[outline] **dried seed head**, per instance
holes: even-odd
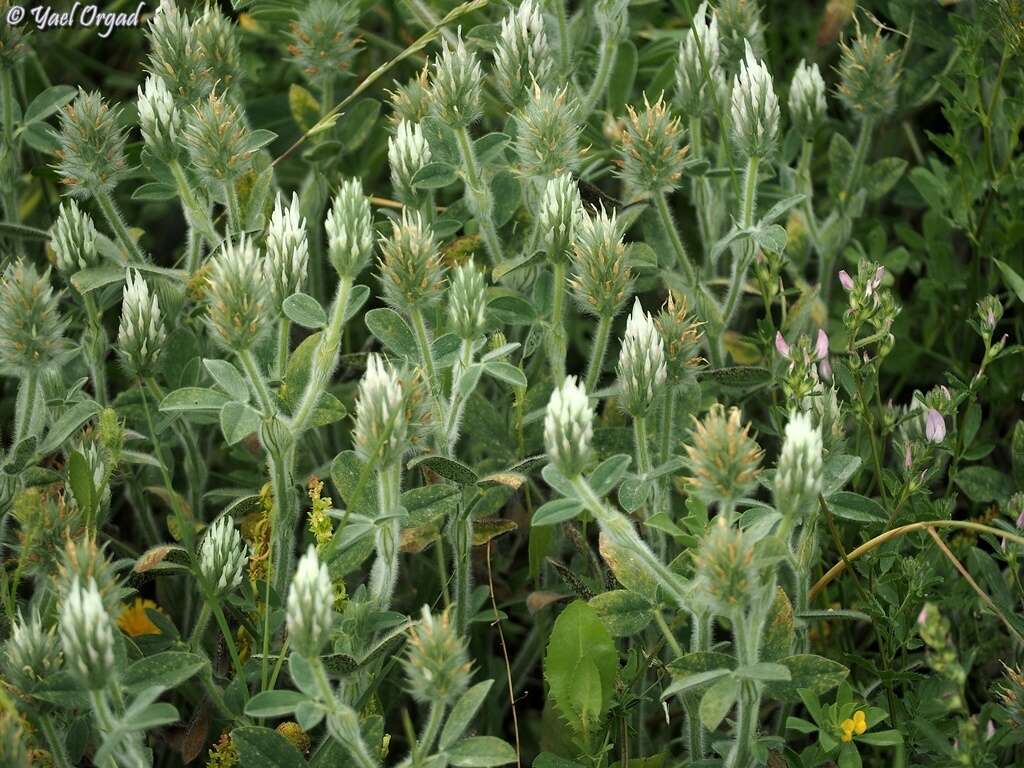
[[[376,466],[390,466],[399,461],[408,446],[408,417],[402,383],[392,367],[379,354],[369,354],[367,361],[367,370],[359,384],[354,435],[355,448],[361,458]]]
[[[739,408],[732,407],[727,413],[723,405],[715,403],[703,420],[694,419],[694,427],[691,431],[692,444],[685,446],[688,454],[692,476],[687,480],[692,492],[707,503],[729,504],[743,497],[755,487],[763,452],[754,439],[749,436],[749,425],[742,424]]]
[[[718,516],[705,537],[696,556],[696,578],[701,588],[695,591],[715,614],[741,620],[739,614],[754,601],[759,583],[758,572],[754,559],[754,548],[748,537],[740,529],[729,526],[724,517]]]
[[[710,92],[716,85],[719,74],[720,49],[717,12],[712,8],[709,16],[708,2],[702,2],[694,15],[690,29],[680,46],[678,63],[676,71],[677,100],[684,114],[700,118],[713,110],[713,103]]]
[[[414,307],[429,306],[438,300],[444,285],[445,268],[435,243],[432,230],[428,224],[424,223],[419,213],[411,213],[404,209],[400,221],[392,221],[392,233],[390,237],[382,237],[380,241],[381,255],[379,261],[382,287],[386,301],[397,309],[404,310]]]
[[[238,352],[250,349],[261,336],[267,325],[268,300],[264,276],[257,250],[246,236],[242,235],[237,241],[225,241],[219,253],[212,259],[208,282],[207,306],[208,322],[227,349]]]
[[[446,123],[455,128],[466,127],[475,121],[480,115],[482,90],[482,72],[477,56],[468,50],[460,35],[455,44],[451,45],[443,38],[441,52],[433,59],[433,70],[429,90],[432,111]]]
[[[78,97],[61,111],[58,159],[56,169],[71,194],[79,198],[111,192],[127,173],[127,163],[124,152],[127,134],[120,124],[121,110],[117,107],[111,108],[98,92],[88,93],[80,89]]]
[[[334,198],[332,207],[326,219],[325,228],[328,238],[328,256],[339,276],[354,279],[368,263],[373,253],[373,236],[372,213],[369,200],[363,192],[361,182],[357,179],[350,179],[343,182]]]
[[[826,86],[817,64],[808,64],[805,60],[801,60],[797,67],[790,85],[788,105],[791,119],[796,129],[805,140],[810,140],[826,117]]]
[[[546,182],[541,201],[538,217],[538,227],[541,234],[543,246],[550,260],[554,262],[560,262],[566,259],[575,241],[578,227],[584,215],[578,184],[570,173],[564,172]]]
[[[450,706],[468,688],[472,666],[464,638],[460,637],[450,622],[447,612],[434,616],[425,604],[422,609],[421,620],[411,628],[408,644],[408,653],[403,661],[407,689],[416,701],[423,703],[438,703]]]
[[[10,637],[6,641],[3,668],[6,675],[16,687],[25,692],[30,692],[41,682],[46,680],[60,669],[62,660],[55,627],[44,629],[38,610],[34,610],[30,618],[26,620],[20,615],[13,625]]]
[[[152,17],[147,32],[151,50],[146,69],[152,75],[161,79],[180,106],[190,105],[205,98],[210,92],[214,84],[208,58],[204,54],[199,40],[187,14],[179,11],[173,0],[163,0]]]
[[[412,181],[416,173],[431,161],[430,149],[419,124],[403,119],[398,122],[395,131],[395,135],[388,140],[388,158],[391,174],[391,182],[399,199],[407,205],[415,205],[422,195],[413,187]]]
[[[117,342],[117,353],[128,373],[133,376],[146,377],[154,374],[166,340],[166,335],[157,294],[151,292],[147,283],[136,270],[128,270],[123,290],[122,310]]]
[[[482,335],[486,322],[486,285],[483,273],[475,267],[471,258],[466,264],[456,267],[450,284],[449,297],[449,317],[454,331],[462,340],[473,341]]]
[[[51,232],[51,246],[55,254],[57,268],[64,276],[69,277],[79,271],[99,266],[100,260],[96,245],[97,232],[91,216],[80,209],[72,197],[61,201],[58,215]]]
[[[101,690],[109,684],[112,675],[116,674],[113,640],[113,623],[100,595],[95,581],[91,578],[83,584],[76,576],[62,602],[59,625],[62,649],[70,671],[88,690]]]
[[[898,98],[900,71],[897,51],[890,44],[889,39],[876,30],[873,35],[858,34],[851,43],[841,42],[841,57],[838,69],[840,80],[838,91],[839,99],[861,120],[882,118],[895,111]]]
[[[764,25],[761,19],[761,5],[759,0],[720,0],[715,13],[718,20],[720,45],[720,64],[725,71],[732,74],[737,72],[745,56],[745,51],[748,44],[753,50],[756,57],[763,57],[765,53]]]
[[[701,323],[697,321],[689,314],[685,296],[677,305],[674,293],[670,292],[667,301],[654,321],[664,343],[668,381],[675,384],[692,379],[695,370],[703,363],[703,359],[697,354],[702,334]]]
[[[731,115],[733,136],[741,152],[747,157],[770,158],[776,149],[779,127],[779,103],[774,90],[772,77],[764,63],[757,59],[749,45],[746,49],[746,55],[735,78],[731,98]]]
[[[395,90],[388,92],[392,110],[391,118],[392,122],[397,123],[404,120],[417,125],[430,111],[430,98],[428,76],[428,67],[424,66],[416,75],[404,84],[395,83]]]
[[[507,103],[514,108],[521,105],[527,96],[531,83],[546,87],[553,84],[555,69],[554,53],[548,42],[542,12],[536,0],[524,0],[517,9],[511,10],[501,23],[494,51],[494,72],[497,88]]]
[[[566,477],[572,478],[580,475],[590,462],[593,433],[593,411],[583,385],[577,382],[576,377],[568,376],[560,387],[553,391],[547,407],[544,425],[545,446],[550,460]]]
[[[146,145],[157,158],[166,162],[176,159],[181,150],[180,144],[183,128],[183,120],[172,95],[162,78],[150,75],[138,90],[138,100],[137,104],[140,127]]]
[[[317,658],[328,636],[333,620],[333,592],[326,564],[320,563],[315,549],[311,544],[305,554],[300,558],[288,593],[286,615],[288,635],[292,648],[301,656],[308,659]]]
[[[235,24],[222,13],[216,4],[207,4],[193,26],[193,32],[200,52],[203,67],[209,74],[209,78],[220,89],[226,91],[232,89],[243,70],[239,45],[235,32]]]
[[[683,173],[683,165],[688,148],[681,148],[682,134],[679,118],[671,116],[665,103],[660,97],[654,105],[650,105],[645,94],[644,99],[645,109],[638,114],[631,106],[627,107],[628,116],[621,136],[622,158],[620,177],[631,187],[649,193],[670,192],[678,187]]]
[[[774,497],[777,509],[787,518],[799,522],[814,516],[823,482],[823,450],[821,430],[813,424],[811,414],[793,411],[785,428],[785,435],[774,481]]]
[[[286,205],[284,197],[278,194],[266,233],[266,280],[269,285],[274,306],[280,314],[285,299],[302,289],[306,279],[308,262],[308,245],[305,219],[301,216],[298,196],[293,192],[290,205]]]
[[[64,331],[68,324],[58,313],[59,293],[54,293],[50,285],[49,270],[40,275],[33,265],[19,260],[7,266],[0,280],[0,364],[18,371],[41,370],[54,364],[60,352],[65,348]]]
[[[626,261],[626,249],[615,214],[609,215],[603,208],[593,215],[585,215],[578,224],[572,255],[573,274],[569,282],[582,310],[600,318],[610,318],[616,316],[633,292],[633,280],[632,273]]]
[[[309,81],[321,89],[339,74],[347,70],[359,42],[356,35],[359,12],[358,4],[350,0],[312,0],[291,25],[291,43],[288,48],[291,58],[300,68]]]
[[[559,174],[573,171],[579,167],[582,154],[578,144],[580,128],[577,102],[567,96],[567,90],[545,91],[535,84],[530,97],[516,114],[516,150],[519,174],[543,183]]]
[[[624,408],[635,417],[643,416],[654,402],[667,378],[664,345],[651,316],[642,309],[639,299],[635,299],[632,311],[627,320],[625,334],[622,341],[617,370],[619,382],[623,390]]]
[[[218,186],[232,183],[249,170],[255,150],[238,108],[216,93],[211,93],[207,99],[195,105],[187,118],[183,138],[193,165],[203,179]]]
[[[248,559],[247,547],[243,543],[230,515],[223,515],[210,526],[203,539],[200,551],[200,570],[209,587],[222,596],[235,589],[242,581],[244,566]]]

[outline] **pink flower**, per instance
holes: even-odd
[[[904,465],[905,469],[909,470],[912,466],[913,460],[911,446],[909,440],[904,447]]]
[[[871,282],[873,288],[876,289],[879,287],[885,274],[885,270],[884,266],[879,266],[876,270]]]
[[[986,740],[993,738],[996,732],[996,727],[992,720],[988,720],[986,727]]]
[[[782,357],[788,359],[790,354],[790,347],[781,333],[777,331],[775,338],[775,345],[776,349]]]
[[[1018,517],[1016,521],[1016,528],[1024,530],[1024,510],[1022,510]]]
[[[927,608],[926,606],[921,609],[917,618],[917,622],[919,625],[923,625],[927,622],[928,616]]]
[[[839,270],[838,277],[843,288],[847,291],[851,291],[854,286],[854,282],[850,275],[844,270]]]
[[[929,442],[936,443],[940,443],[944,440],[946,433],[946,428],[944,420],[941,414],[936,409],[929,409],[926,415],[925,434]]]
[[[828,357],[829,349],[829,338],[823,329],[819,329],[816,340],[815,350],[817,359],[820,361]]]

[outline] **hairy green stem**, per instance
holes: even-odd
[[[581,103],[579,113],[581,120],[586,120],[595,109],[601,98],[607,93],[609,80],[617,55],[619,40],[617,36],[607,34],[602,32],[597,70],[589,88]]]
[[[251,349],[237,350],[237,355],[248,377],[250,385],[256,395],[261,407],[262,412],[265,417],[271,417],[277,410],[273,401],[273,397]]]
[[[471,567],[473,524],[472,516],[461,499],[457,514],[453,518],[451,524],[453,568],[454,572],[455,628],[460,635],[466,634],[469,619],[470,600],[472,589]]]
[[[14,122],[15,94],[13,72],[9,66],[0,66],[0,103],[2,103],[2,122],[3,134],[0,138],[5,146],[7,168],[0,168],[0,183],[4,187],[2,200],[4,208],[6,222],[17,223],[20,219],[18,207],[17,178],[19,174],[17,144],[14,134]],[[16,247],[21,250],[20,244]]]
[[[744,242],[734,255],[731,278],[722,311],[722,333],[727,330],[738,306],[749,266],[757,249],[752,242]],[[742,202],[740,226],[746,230],[753,226],[756,209],[756,197],[758,173],[760,158],[753,156],[748,159],[744,185],[744,194]]]
[[[88,339],[88,364],[93,381],[93,386],[97,401],[102,405],[106,405],[108,400],[107,394],[106,367],[105,361],[107,346],[106,334],[103,328],[101,315],[91,294],[82,294],[82,298],[91,330],[92,338]]]
[[[117,239],[128,254],[128,262],[143,263],[147,261],[146,257],[138,245],[132,238],[110,194],[103,191],[96,191],[94,196],[106,221],[113,231]]]
[[[692,294],[688,297],[693,303],[699,288],[697,273],[688,255],[672,216],[665,193],[660,191],[654,194],[655,205],[661,225],[671,244],[677,265],[682,269],[684,279]]]
[[[245,673],[235,641],[217,596],[209,592],[206,596],[206,602],[211,605],[212,612],[227,646],[237,676],[242,682],[243,697],[247,700],[249,695],[248,686],[245,681]]]
[[[426,378],[428,390],[431,397],[432,415],[437,431],[435,438],[437,442],[436,447],[437,451],[445,451],[448,444],[448,434],[445,427],[448,423],[447,413],[448,409],[440,389],[440,381],[434,361],[432,342],[421,310],[414,306],[409,312],[409,316]]]
[[[193,191],[193,184],[188,178],[183,168],[178,160],[172,160],[168,166],[175,181],[176,187],[183,204],[184,212],[189,225],[203,236],[207,241],[211,248],[217,247],[221,239],[210,215],[208,208],[200,204]],[[198,264],[189,265],[189,271],[194,271]]]
[[[244,224],[241,209],[240,201],[233,181],[225,181],[223,184],[223,189],[228,217],[228,230],[233,235],[238,235],[244,230]]]
[[[64,742],[57,733],[51,717],[44,712],[40,712],[36,717],[40,730],[43,734],[53,760],[54,764],[58,768],[73,768],[66,750]]]
[[[277,349],[275,374],[278,378],[283,379],[286,370],[290,348],[290,320],[286,317],[282,315],[278,322],[277,339]]]
[[[423,764],[424,757],[429,754],[437,737],[444,719],[445,707],[443,700],[435,700],[430,703],[428,717],[422,733],[415,746],[412,756],[412,766],[419,766]]]
[[[371,599],[380,610],[384,611],[388,610],[397,581],[399,548],[400,524],[398,517],[401,501],[401,463],[393,463],[380,469],[377,474],[377,480],[379,515],[375,537],[376,559],[372,567],[369,588]]]
[[[564,380],[566,373],[566,363],[567,343],[564,319],[564,311],[567,267],[564,259],[558,259],[553,265],[553,300],[548,341],[548,352],[552,373],[553,382],[558,385]]]
[[[850,198],[856,189],[859,183],[870,145],[875,123],[874,118],[864,117],[861,122],[857,142],[854,149],[853,161],[849,170],[840,200],[844,205],[849,203]]]
[[[21,382],[23,393],[19,403],[20,411],[16,416],[14,437],[11,446],[15,446],[28,435],[31,429],[31,424],[35,416],[39,392],[39,371],[35,368],[29,368]]]
[[[585,381],[585,390],[591,395],[596,389],[599,383],[610,335],[612,320],[611,316],[602,316],[599,320],[593,343]]]
[[[471,138],[466,127],[461,126],[454,129],[461,157],[467,190],[467,200],[479,226],[481,237],[493,265],[500,263],[504,257],[493,219],[493,203],[490,190],[485,184],[475,154]]]

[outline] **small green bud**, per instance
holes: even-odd
[[[777,509],[785,518],[799,522],[815,515],[823,481],[823,451],[821,430],[815,426],[809,413],[793,412],[785,428],[785,435],[774,481],[774,497]]]
[[[668,381],[674,385],[692,379],[694,372],[703,362],[698,354],[701,335],[701,324],[688,314],[688,306],[684,296],[677,306],[675,294],[671,291],[667,300],[655,322],[665,347],[666,365]]]
[[[45,631],[38,611],[34,611],[28,620],[19,615],[18,619],[13,625],[11,634],[5,645],[5,658],[3,662],[3,668],[8,678],[21,690],[29,693],[40,683],[48,679],[59,671],[62,661],[55,626]]]
[[[810,140],[826,117],[826,86],[817,64],[809,64],[804,60],[800,60],[790,85],[789,102],[790,116],[795,128],[805,140]]]
[[[60,147],[56,168],[69,192],[76,197],[88,197],[92,195],[109,193],[125,178],[128,168],[124,151],[128,133],[120,126],[120,108],[112,108],[105,102],[99,92],[88,93],[81,89],[77,98],[60,112]]]
[[[770,158],[776,149],[779,127],[779,103],[774,91],[772,78],[763,62],[757,59],[748,44],[745,58],[734,81],[731,104],[732,133],[740,151],[748,158],[754,157],[762,159]]]
[[[214,83],[208,59],[204,55],[199,41],[187,14],[179,11],[173,0],[163,0],[152,17],[147,32],[151,50],[148,61],[147,70],[150,74],[161,79],[180,106],[190,105],[203,99],[210,93]]]
[[[680,45],[678,66],[676,70],[677,100],[684,114],[700,118],[714,110],[710,91],[715,88],[719,74],[720,51],[717,13],[712,9],[709,21],[708,2],[702,2],[694,15],[689,31]]]
[[[484,276],[475,266],[471,258],[467,264],[456,267],[451,281],[449,295],[449,315],[454,332],[463,340],[472,341],[478,338],[483,332],[486,322],[486,288]]]
[[[446,612],[435,617],[425,604],[422,609],[421,619],[410,631],[408,654],[403,661],[407,689],[417,702],[449,705],[455,702],[468,687],[472,665],[468,653],[465,639],[460,637],[452,625]]]
[[[392,368],[379,354],[369,354],[367,362],[367,370],[359,384],[354,435],[355,448],[360,457],[375,466],[389,466],[399,461],[407,448],[408,423],[402,383]]]
[[[664,344],[650,315],[643,310],[639,299],[635,299],[632,311],[627,320],[625,334],[622,341],[617,371],[619,381],[623,391],[624,407],[634,418],[645,415],[664,385],[667,377]]]
[[[502,96],[511,107],[519,106],[527,95],[532,84],[544,87],[551,85],[555,74],[555,58],[546,36],[543,13],[535,0],[524,0],[517,9],[511,10],[501,23],[494,51],[494,74],[497,87]]]
[[[430,97],[428,77],[428,67],[424,66],[416,75],[404,84],[395,83],[395,90],[388,92],[392,110],[391,120],[395,123],[407,121],[413,124],[417,124],[430,113]]]
[[[3,22],[0,26],[0,70],[12,70],[25,60],[30,50],[28,43],[29,36],[26,30],[27,25],[12,24],[7,22],[8,16],[14,4],[9,0],[0,0],[0,18]]]
[[[214,590],[221,598],[234,589],[241,583],[245,564],[248,558],[247,548],[243,543],[230,515],[223,515],[210,526],[202,541],[199,560],[200,570],[210,589]]]
[[[40,276],[33,265],[19,260],[7,266],[0,280],[0,365],[19,371],[42,370],[56,363],[59,354],[65,348],[64,331],[68,325],[58,312],[59,294],[55,294],[50,286],[49,269]]]
[[[889,40],[877,30],[872,36],[858,34],[851,44],[841,42],[841,56],[838,69],[840,80],[838,91],[839,99],[861,120],[882,118],[894,112],[897,105],[900,75],[898,53],[890,47]]]
[[[549,259],[553,262],[563,261],[571,250],[575,241],[579,224],[584,215],[578,184],[570,173],[566,172],[547,180],[542,197],[538,219],[538,228],[541,234],[542,242]]]
[[[687,149],[681,148],[682,134],[679,118],[671,116],[664,101],[660,98],[654,105],[650,105],[645,94],[645,109],[638,114],[631,106],[627,107],[628,116],[621,136],[622,148],[622,165],[619,175],[629,186],[647,193],[668,193],[679,187],[682,176]]]
[[[747,535],[738,528],[730,527],[723,516],[718,516],[702,543],[696,558],[696,578],[702,589],[694,591],[716,615],[742,620],[738,614],[751,604],[755,598],[759,580],[757,567],[754,558],[754,548]]]
[[[546,91],[535,85],[531,96],[515,115],[517,128],[516,147],[519,174],[542,183],[560,174],[574,171],[579,167],[582,155],[579,145],[580,128],[577,102],[567,96],[567,90]]]
[[[211,260],[207,294],[208,322],[222,343],[231,351],[240,352],[251,348],[261,336],[266,327],[268,300],[264,275],[256,249],[247,236],[243,235],[234,242],[225,241],[219,253]]]
[[[58,269],[66,278],[82,270],[99,266],[100,260],[96,245],[97,231],[90,215],[80,209],[72,197],[60,202],[59,213],[51,232],[51,246],[54,252]]]
[[[766,49],[763,23],[761,17],[761,6],[759,0],[719,0],[715,13],[718,23],[720,46],[720,64],[728,73],[734,73],[739,69],[744,58],[747,46],[753,49],[755,56],[762,58]]]
[[[83,585],[76,576],[62,604],[60,618],[60,637],[64,655],[70,671],[88,690],[103,690],[108,684],[116,671],[113,643],[113,622],[103,603],[95,581],[91,578]]]
[[[694,419],[694,427],[691,431],[692,444],[686,446],[692,476],[687,480],[693,493],[699,498],[709,503],[729,504],[743,497],[755,488],[763,453],[756,442],[749,434],[749,424],[742,424],[740,410],[734,407],[727,412],[721,404],[715,403],[703,420]]]
[[[193,31],[201,56],[203,67],[209,74],[209,78],[219,88],[224,91],[230,90],[235,84],[243,70],[240,50],[236,34],[234,22],[227,18],[215,4],[208,3],[194,24]]]
[[[290,205],[286,207],[284,198],[279,194],[276,199],[266,236],[266,280],[269,285],[275,309],[280,313],[285,299],[302,289],[306,279],[308,262],[308,246],[305,219],[301,216],[298,196],[293,193]]]
[[[327,566],[319,562],[315,548],[311,544],[305,554],[300,558],[290,588],[287,600],[286,619],[289,639],[292,647],[297,654],[308,659],[317,658],[327,638],[333,622],[333,592]]]
[[[326,220],[325,227],[328,238],[328,256],[337,273],[342,277],[355,278],[369,262],[373,252],[373,236],[372,213],[369,200],[363,192],[359,179],[351,179],[342,183]]]
[[[136,270],[128,270],[123,290],[122,311],[117,341],[117,351],[123,365],[130,375],[144,377],[154,374],[166,340],[166,334],[156,293],[151,293],[147,283]]]
[[[349,0],[312,0],[291,25],[292,42],[288,49],[293,60],[312,84],[322,88],[349,67],[358,42],[355,35],[359,11],[358,4]]]
[[[231,184],[250,169],[254,150],[250,145],[248,132],[236,106],[227,101],[222,95],[211,93],[208,98],[194,106],[186,121],[183,139],[194,167],[204,180],[217,186]]]
[[[384,299],[397,309],[403,310],[431,305],[439,299],[444,285],[445,269],[436,246],[432,230],[429,225],[424,223],[419,213],[411,214],[404,209],[400,221],[392,221],[392,236],[380,240],[381,256],[379,262]]]
[[[443,39],[441,52],[433,59],[433,74],[430,84],[430,101],[432,109],[444,122],[454,128],[467,127],[479,117],[481,109],[483,73],[476,55],[467,50],[461,35],[453,46]]]
[[[626,259],[626,249],[615,213],[609,215],[603,208],[594,215],[585,215],[578,224],[572,257],[573,271],[570,284],[582,310],[600,318],[610,318],[617,315],[634,290],[632,273]]]
[[[544,427],[545,446],[550,460],[566,477],[573,478],[579,476],[590,464],[593,433],[593,411],[583,385],[578,383],[575,376],[568,376],[560,387],[553,391],[547,406]]]

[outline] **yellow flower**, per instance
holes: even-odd
[[[852,717],[841,722],[841,741],[845,743],[852,741],[854,735],[862,735],[868,727],[864,710],[857,710]]]
[[[144,635],[160,635],[160,630],[148,616],[145,609],[160,610],[157,604],[152,600],[136,598],[131,605],[126,605],[117,620],[117,624],[122,631],[133,637]]]

